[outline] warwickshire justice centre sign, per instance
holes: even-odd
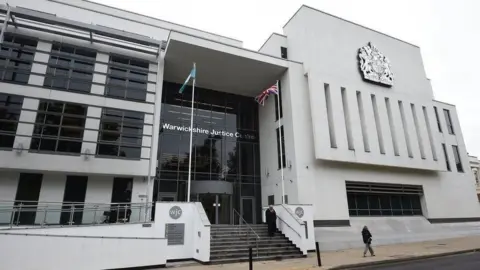
[[[210,135],[217,136],[237,138],[251,140],[255,140],[256,136],[252,134],[249,134],[237,132],[231,132],[223,130],[216,130],[214,129],[210,130],[202,128],[193,128],[192,132],[195,133]],[[178,131],[185,132],[190,132],[191,127],[187,126],[182,126],[174,125],[167,123],[163,123],[162,128],[166,130]]]

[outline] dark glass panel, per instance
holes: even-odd
[[[120,146],[120,151],[119,155],[120,157],[133,158],[140,158],[141,154],[141,147],[122,146]]]
[[[117,145],[107,144],[103,144],[99,143],[98,145],[97,143],[97,154],[102,155],[108,155],[117,156],[118,154],[118,147]]]
[[[69,141],[63,140],[59,140],[58,143],[58,147],[57,151],[60,152],[76,153],[80,153],[81,151],[81,147],[82,143],[80,142]]]

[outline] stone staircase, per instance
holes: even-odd
[[[253,260],[257,261],[268,260],[277,260],[303,257],[302,252],[287,238],[281,233],[277,231],[273,237],[268,236],[267,224],[262,224],[258,225],[250,225],[253,230],[259,235],[258,246],[258,254],[257,251],[256,237],[248,226],[230,225],[212,225],[211,230],[211,239],[210,262],[214,264],[232,263],[244,261],[248,261],[249,257],[249,246],[252,246],[252,250]]]

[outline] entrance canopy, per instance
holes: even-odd
[[[172,31],[169,38],[165,54],[165,63],[164,80],[179,83],[183,83],[190,71],[194,62],[196,63],[197,73],[196,86],[246,96],[253,96],[257,95],[266,88],[275,83],[288,68],[288,61],[241,48],[185,34]]]

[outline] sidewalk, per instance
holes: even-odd
[[[376,257],[371,257],[363,258],[363,249],[355,249],[338,251],[322,252],[321,256],[323,267],[318,269],[317,262],[316,253],[309,253],[308,258],[278,261],[254,262],[253,268],[256,270],[296,270],[319,269],[329,269],[347,265],[352,265],[362,263],[372,263],[391,260],[397,260],[448,253],[458,252],[480,248],[480,236],[469,236],[471,237],[449,239],[417,243],[401,244],[386,246],[374,247]],[[243,270],[248,269],[248,263],[236,263],[238,264],[214,265],[198,265],[175,267],[175,270],[221,270],[225,269],[232,270]]]

